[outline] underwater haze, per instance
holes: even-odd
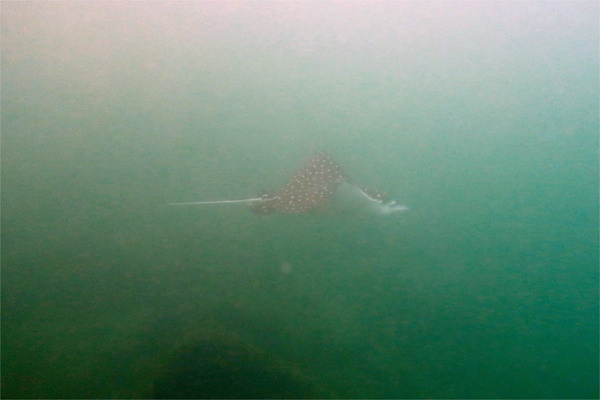
[[[598,259],[599,5],[596,1],[448,2],[253,2],[5,1],[1,2],[2,254],[2,398],[295,398],[599,398],[599,278]],[[256,215],[244,204],[169,207],[168,203],[252,198],[281,187],[319,150],[330,154],[353,181],[384,191],[409,211],[381,215],[331,202],[326,208],[305,213]]]

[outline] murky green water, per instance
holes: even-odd
[[[429,398],[598,398],[598,6],[595,2],[451,3],[274,3],[2,2],[2,397],[7,398],[116,398],[162,396]],[[411,210],[385,217],[334,208],[304,215],[255,216],[242,205],[166,208],[168,202],[251,197],[280,186],[318,149],[331,153],[355,181],[386,191]]]

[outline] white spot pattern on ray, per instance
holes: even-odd
[[[281,188],[273,194],[264,196],[261,200],[251,205],[252,211],[259,213],[268,213],[276,211],[287,213],[300,213],[324,206],[332,195],[336,188],[345,178],[343,170],[339,164],[330,156],[324,152],[320,152],[306,162],[304,167],[295,175],[291,179],[288,184]]]

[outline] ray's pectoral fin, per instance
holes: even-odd
[[[290,179],[288,183],[271,194],[263,194],[260,200],[250,204],[250,209],[257,214],[268,214],[274,212],[292,214],[308,212],[323,208],[337,187],[344,178],[344,173],[340,165],[330,156],[323,152],[319,152],[307,161],[303,167]]]

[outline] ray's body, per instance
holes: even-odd
[[[307,161],[304,167],[283,187],[272,194],[264,195],[260,200],[250,204],[250,208],[254,213],[265,214],[277,211],[290,214],[304,212],[324,206],[345,177],[343,170],[339,164],[330,156],[324,152],[320,152]]]
[[[170,205],[192,205],[234,203],[248,203],[251,210],[258,214],[266,214],[277,212],[292,214],[305,212],[324,207],[338,187],[343,182],[349,183],[352,188],[374,205],[378,212],[385,214],[393,212],[408,210],[405,206],[398,205],[395,201],[386,199],[385,195],[378,191],[361,187],[348,182],[347,178],[341,166],[328,154],[324,152],[319,152],[308,160],[302,169],[297,172],[286,185],[274,192],[265,194],[260,197],[238,200],[230,200],[184,203],[170,203]]]

